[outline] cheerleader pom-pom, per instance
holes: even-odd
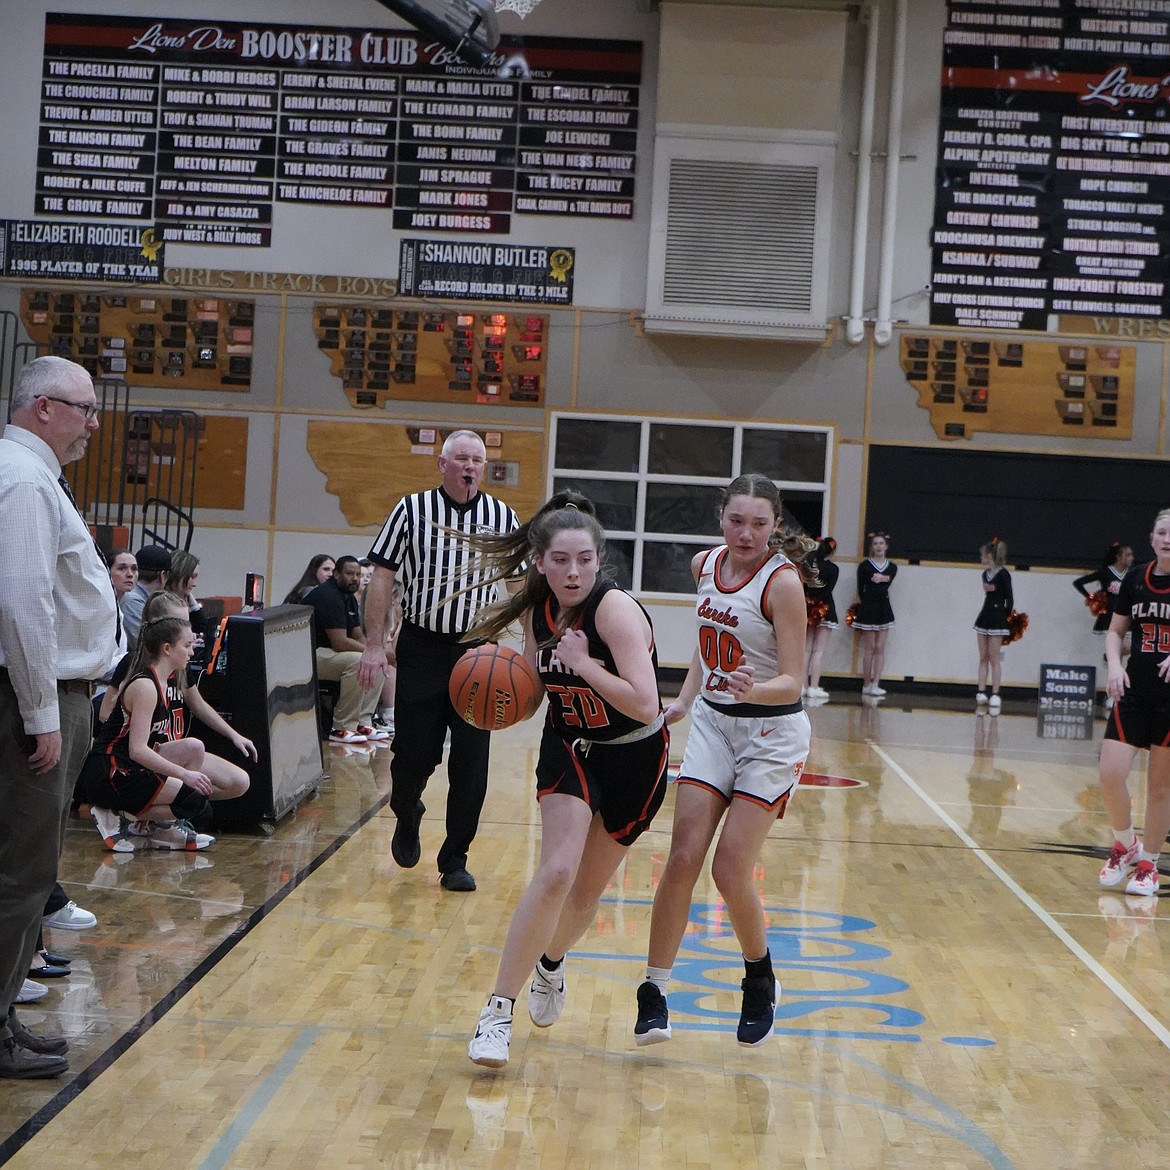
[[[822,599],[806,597],[807,623],[809,628],[814,628],[820,625],[827,615],[828,611],[828,603]]]
[[[1085,600],[1086,604],[1095,618],[1105,615],[1109,610],[1109,597],[1105,590],[1099,590],[1089,595]]]
[[[1028,627],[1029,621],[1027,614],[1022,613],[1012,610],[1007,619],[1007,624],[1010,634],[1002,639],[1005,645],[1020,640]]]
[[[852,627],[856,620],[859,605],[856,601],[846,611],[844,619],[846,625]]]

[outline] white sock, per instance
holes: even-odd
[[[664,996],[667,992],[668,986],[671,975],[671,968],[658,968],[647,966],[646,971],[646,980],[654,985]]]
[[[1114,839],[1123,846],[1127,850],[1133,847],[1137,839],[1136,830],[1131,826],[1122,831],[1113,831]]]
[[[1141,852],[1140,860],[1150,862],[1157,868],[1158,863],[1160,856],[1160,852],[1150,852],[1143,848]]]

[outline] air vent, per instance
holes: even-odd
[[[659,137],[657,149],[646,329],[656,331],[821,340],[828,326],[825,318],[832,149],[805,143],[713,141]]]

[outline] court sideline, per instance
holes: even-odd
[[[863,707],[838,701],[811,710],[816,736],[806,785],[768,841],[757,876],[769,910],[769,940],[785,990],[772,1043],[754,1051],[735,1046],[740,960],[713,887],[703,878],[670,996],[674,1041],[638,1050],[630,1037],[653,892],[669,843],[670,802],[616,876],[593,932],[570,961],[568,1008],[556,1028],[540,1033],[519,1012],[509,1067],[497,1075],[468,1064],[465,1043],[490,984],[509,912],[534,863],[539,836],[530,781],[537,729],[531,723],[497,737],[489,799],[472,861],[481,891],[468,897],[442,892],[429,868],[442,816],[441,785],[428,798],[422,866],[404,874],[389,860],[388,753],[332,754],[329,786],[270,837],[226,836],[207,855],[114,858],[83,825],[70,834],[62,877],[71,896],[100,916],[96,931],[53,938],[79,971],[22,1018],[68,1034],[74,1051],[70,1084],[6,1082],[0,1101],[0,1165],[50,1167],[157,1161],[183,1166],[513,1166],[520,1160],[575,1166],[938,1166],[1088,1166],[1118,1153],[1156,1165],[1170,1093],[1161,1083],[1168,1039],[1158,899],[1130,900],[1095,888],[1107,827],[1096,791],[1096,743],[1043,739],[1026,708],[994,718],[887,702]]]

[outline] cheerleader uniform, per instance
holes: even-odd
[[[779,675],[775,632],[766,600],[769,585],[778,573],[800,571],[779,551],[767,555],[748,579],[733,587],[722,583],[728,550],[722,547],[706,552],[700,569],[697,608],[700,659],[704,668],[699,698],[692,710],[692,723],[676,783],[697,785],[715,793],[728,803],[743,798],[775,812],[781,819],[803,769],[810,745],[811,725],[799,699],[790,704],[764,705],[736,702],[729,686],[729,675],[742,659],[753,667],[757,686]]]
[[[1170,577],[1157,573],[1157,561],[1131,568],[1121,581],[1113,603],[1112,613],[1130,618],[1131,651],[1125,669],[1130,682],[1108,716],[1104,737],[1142,748],[1170,746],[1170,685],[1158,675],[1158,666],[1170,652]]]
[[[1096,616],[1093,626],[1094,633],[1103,635],[1108,629],[1112,614],[1112,605],[1126,571],[1119,572],[1114,566],[1108,566],[1077,578],[1073,582],[1073,586],[1087,599],[1095,592],[1103,591],[1108,595],[1109,606],[1104,613]],[[1087,587],[1095,583],[1099,588],[1094,590]]]
[[[649,724],[642,724],[618,710],[557,659],[555,645],[537,650],[537,670],[549,698],[536,769],[538,799],[550,793],[564,793],[585,801],[594,813],[599,813],[606,831],[619,845],[630,846],[649,826],[665,796],[669,738],[661,711]],[[611,674],[618,674],[613,654],[596,630],[596,611],[603,598],[618,587],[612,580],[600,583],[575,617],[574,626],[587,636],[589,656],[600,661]],[[559,605],[554,595],[532,610],[532,632],[538,648],[556,636]],[[652,640],[651,657],[657,674],[657,655]]]
[[[831,561],[825,560],[816,564],[816,574],[822,583],[818,586],[805,586],[806,596],[809,601],[821,601],[827,606],[824,618],[816,624],[818,628],[837,629],[839,623],[834,601],[833,592],[839,578],[839,566]]]
[[[858,606],[853,627],[854,631],[880,631],[892,628],[896,621],[889,600],[889,588],[897,572],[897,566],[888,560],[881,566],[868,557],[857,568]],[[887,575],[888,581],[875,581],[874,576]]]
[[[1013,608],[1013,595],[1010,574],[1006,569],[999,567],[991,571],[985,570],[981,573],[981,581],[994,587],[991,592],[985,592],[983,605],[975,621],[973,628],[977,633],[992,636],[1010,637],[1011,632],[1006,621]]]

